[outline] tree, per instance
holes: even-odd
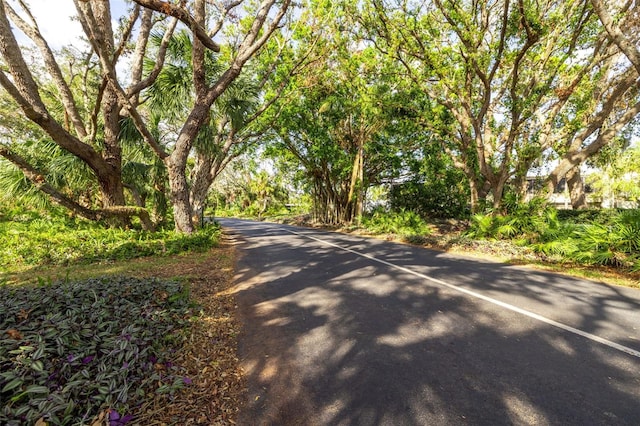
[[[383,53],[393,57],[403,65],[406,76],[432,100],[426,107],[423,121],[426,127],[442,136],[443,146],[469,180],[472,210],[478,210],[485,201],[490,201],[495,209],[501,208],[502,197],[509,186],[520,193],[524,190],[527,172],[545,155],[554,150],[562,160],[549,178],[550,186],[604,146],[637,115],[635,79],[627,71],[618,69],[617,48],[606,39],[589,3],[583,0],[560,1],[550,0],[536,2],[497,0],[486,2],[455,2],[436,0],[419,5],[400,1],[383,2],[375,0],[370,4],[363,4],[359,13],[368,38]]]
[[[85,70],[98,69],[98,92],[83,91],[88,99],[81,103],[71,87],[74,71],[69,64],[66,76],[60,60],[46,42],[24,1],[18,2],[30,22],[24,21],[6,0],[0,3],[0,53],[6,66],[0,73],[0,82],[29,119],[38,125],[57,145],[84,161],[95,175],[101,189],[103,210],[125,205],[122,177],[122,148],[118,139],[122,118],[129,119],[145,143],[166,166],[176,229],[183,232],[193,232],[193,227],[186,170],[187,159],[200,130],[207,123],[211,106],[229,87],[240,74],[244,66],[260,49],[278,28],[290,5],[291,0],[269,0],[248,4],[243,18],[233,13],[244,1],[215,4],[202,0],[195,0],[178,4],[156,0],[136,0],[119,31],[113,31],[109,0],[84,1],[75,0],[77,15],[89,44],[86,55]],[[194,101],[169,149],[151,131],[153,124],[144,111],[141,94],[154,83],[164,65],[167,45],[179,21],[193,33],[192,64]],[[47,75],[40,79],[32,72],[11,28],[11,22],[21,29],[36,45],[43,59]],[[206,67],[206,50],[220,52],[221,46],[212,40],[217,37],[223,39],[227,60],[217,78],[212,79]],[[162,41],[156,50],[151,71],[143,74],[143,63],[149,55],[149,37],[154,28],[163,32]],[[131,74],[126,84],[119,71],[126,49],[135,37],[135,45],[131,59]],[[40,93],[47,80],[55,84],[57,103],[45,102]],[[5,148],[2,154],[16,164],[21,162]],[[61,106],[62,114],[55,114],[55,105]],[[27,175],[32,175],[28,168],[20,166]]]
[[[591,0],[592,5],[610,38],[629,60],[640,75],[640,51],[638,48],[638,32],[640,15],[638,11],[637,1],[633,0],[628,0],[624,2],[616,2],[601,0]],[[611,10],[616,10],[622,19],[617,24],[612,15]],[[615,8],[616,5],[620,7],[617,11]]]
[[[112,102],[112,92],[104,87],[93,105],[79,103],[74,96],[73,87],[68,83],[74,76],[70,65],[66,75],[57,62],[53,52],[42,35],[35,21],[24,3],[19,3],[30,22],[23,19],[10,5],[3,1],[0,5],[0,49],[5,67],[0,73],[0,83],[29,119],[35,123],[63,149],[81,159],[95,174],[101,193],[103,212],[118,212],[114,207],[124,205],[124,194],[120,177],[121,169],[121,156],[120,149],[114,138],[113,118],[116,107]],[[5,145],[0,153],[24,172],[26,177],[60,203],[86,217],[93,218],[102,216],[101,212],[92,212],[60,193],[51,185],[46,183],[43,175],[10,147]],[[42,56],[53,89],[57,91],[57,96],[52,99],[44,99],[38,90],[44,83],[38,83],[36,75],[27,64],[11,29],[9,19],[32,40]],[[107,131],[98,134],[98,113],[101,108]],[[85,75],[85,93],[89,92],[88,85],[93,76],[88,69]],[[105,8],[98,8],[98,14],[104,19]],[[85,119],[82,115],[82,110],[89,111]],[[64,114],[56,114],[61,108]]]
[[[619,135],[625,131],[634,121],[640,112],[640,78],[640,56],[637,49],[632,43],[633,38],[626,36],[614,22],[610,13],[601,0],[595,0],[591,2],[606,31],[607,43],[602,40],[604,33],[592,51],[592,66],[583,78],[590,76],[598,82],[593,84],[589,95],[596,100],[590,102],[586,101],[584,94],[574,97],[575,101],[569,101],[568,105],[578,106],[573,118],[566,119],[567,114],[561,120],[567,122],[579,119],[579,125],[572,124],[566,127],[571,130],[564,135],[564,145],[559,145],[560,161],[548,178],[547,192],[550,194],[564,176],[566,176],[573,209],[587,208],[583,179],[580,173],[580,164],[615,142]],[[617,12],[621,17],[628,34],[637,33],[638,25],[637,9],[631,9],[632,1],[621,4]],[[624,54],[631,62],[631,66],[625,66],[618,52]],[[564,116],[557,109],[551,118],[559,118]]]
[[[392,110],[399,95],[389,78],[388,61],[384,61],[371,46],[365,46],[357,41],[349,30],[354,24],[343,10],[334,5],[319,4],[300,19],[299,36],[293,40],[307,53],[306,46],[314,45],[315,60],[310,61],[303,74],[296,74],[279,102],[274,129],[275,137],[270,151],[283,160],[298,165],[303,179],[314,199],[314,215],[317,220],[330,224],[343,224],[358,220],[362,214],[366,189],[379,181],[386,171],[396,168],[390,166],[398,158],[393,155],[394,145],[384,140],[393,125]]]
[[[290,202],[290,195],[282,180],[282,175],[277,171],[268,171],[260,167],[253,157],[241,156],[234,161],[220,174],[220,179],[216,180],[213,193],[216,200],[216,207],[222,204],[224,210],[237,214],[255,216],[261,218],[270,213],[277,213],[284,210],[286,204]]]
[[[601,200],[602,206],[611,208],[637,206],[640,201],[640,145],[629,146],[631,142],[632,131],[626,131],[616,139],[616,141],[605,148],[595,157],[589,160],[589,164],[594,171],[585,177],[585,181],[589,184],[593,191],[592,197]]]

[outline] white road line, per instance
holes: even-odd
[[[435,283],[439,285],[468,295],[485,301],[528,317],[558,328],[583,337],[636,357],[640,358],[640,352],[628,347],[598,336],[553,320],[532,312],[464,288],[446,282],[442,280],[425,275],[402,266],[397,265],[364,253],[356,251],[322,239],[314,237],[304,233],[300,233],[284,228],[280,228],[284,231],[316,241],[326,245],[332,246],[393,268]]]

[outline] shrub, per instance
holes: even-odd
[[[574,223],[599,223],[603,224],[610,223],[621,212],[616,209],[591,209],[569,210],[562,210],[558,210],[558,218],[562,221],[566,221]]]
[[[112,419],[117,417],[122,421],[133,416],[146,395],[157,393],[172,393],[190,380],[180,375],[180,368],[160,357],[179,339],[192,314],[187,291],[179,283],[149,279],[144,280],[121,277],[112,277],[73,282],[48,283],[35,287],[0,287],[0,407],[0,424],[33,424],[40,419],[54,425],[76,423],[87,424],[108,410]]]
[[[542,235],[540,243],[534,245],[534,250],[550,255],[560,255],[569,260],[588,265],[603,265],[619,267],[636,271],[640,269],[640,210],[630,210],[628,211],[609,211],[600,215],[589,214],[589,216],[607,220],[601,223],[588,221],[584,223],[577,224],[572,222],[566,222]]]
[[[460,180],[451,178],[447,180],[440,179],[426,182],[410,181],[392,186],[389,192],[389,203],[392,210],[399,212],[407,210],[413,211],[423,217],[440,218],[465,218],[469,216],[468,201],[468,190],[460,184]]]
[[[362,224],[365,228],[375,233],[390,233],[403,236],[420,235],[425,235],[431,233],[428,224],[416,213],[412,211],[389,212],[385,212],[381,210],[376,210],[370,215],[363,217]]]
[[[542,235],[559,226],[556,210],[550,207],[541,199],[535,199],[526,203],[518,203],[506,197],[505,210],[507,214],[476,214],[471,217],[470,227],[466,235],[475,238],[486,238],[507,239],[521,237],[525,237],[530,240],[536,240]]]

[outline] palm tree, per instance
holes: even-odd
[[[208,123],[201,128],[194,144],[194,162],[190,175],[190,203],[196,219],[201,218],[204,210],[209,189],[215,179],[230,161],[245,150],[252,135],[243,131],[251,113],[255,111],[258,105],[259,87],[245,73],[234,81],[212,106]],[[172,137],[176,123],[182,123],[194,96],[192,89],[193,70],[189,59],[192,53],[192,42],[187,32],[181,31],[174,34],[168,45],[166,62],[155,83],[144,93],[143,101],[151,113],[161,117],[161,125],[168,130],[168,137]],[[223,70],[216,57],[208,51],[205,60],[208,79],[215,81]],[[159,44],[161,40],[159,36],[152,36],[151,42]]]

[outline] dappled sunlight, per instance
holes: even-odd
[[[427,321],[423,321],[415,319],[408,323],[401,324],[394,333],[381,336],[376,339],[378,344],[399,347],[411,345],[431,339],[437,339],[446,336],[456,336],[463,339],[465,334],[472,333],[474,330],[461,320],[460,316],[454,313],[449,313],[446,315],[440,311]]]
[[[299,358],[309,362],[311,367],[309,373],[317,372],[316,368],[318,364],[323,365],[339,365],[347,361],[356,345],[356,340],[338,340],[332,328],[327,325],[313,328],[295,341],[296,349],[306,347],[310,348],[302,353],[298,353]],[[356,370],[351,369],[353,374]],[[341,370],[338,374],[344,373]]]
[[[359,248],[360,252],[400,266],[394,269],[351,252],[307,240],[301,235],[288,235],[293,244],[287,249],[285,236],[269,227],[268,235],[248,238],[236,280],[249,280],[253,284],[237,292],[244,328],[240,352],[250,385],[244,421],[250,425],[254,419],[267,419],[266,424],[344,425],[447,424],[579,424],[617,422],[638,415],[640,375],[627,373],[640,370],[637,359],[487,301],[470,297],[453,287],[439,284],[453,282],[462,288],[479,291],[505,303],[517,304],[530,299],[528,308],[581,329],[606,331],[613,340],[623,343],[637,334],[631,330],[614,330],[606,321],[636,306],[638,298],[617,289],[603,288],[584,301],[590,289],[579,281],[505,265],[453,257],[411,247],[395,250],[398,245],[341,235],[329,241]],[[320,238],[332,238],[332,234],[317,233]],[[575,283],[577,299],[569,289]]]
[[[558,335],[550,335],[545,337],[545,339],[548,344],[564,354],[572,357],[577,355],[574,346],[573,348],[568,340],[564,336]]]
[[[503,396],[503,402],[510,420],[514,424],[522,424],[542,426],[551,424],[543,413],[536,407],[523,395],[517,395],[512,393],[508,393]]]

